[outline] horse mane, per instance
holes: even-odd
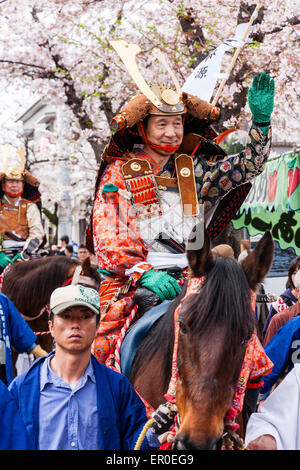
[[[50,296],[54,289],[61,286],[70,276],[70,269],[74,266],[81,264],[77,259],[63,256],[41,258],[21,263],[21,262],[13,264],[4,278],[1,292],[11,299],[12,299],[17,309],[26,316],[33,316],[39,313],[42,308],[49,303]]]
[[[234,258],[217,258],[212,268],[206,275],[200,291],[199,295],[190,295],[184,301],[181,308],[180,317],[192,332],[197,332],[197,338],[208,334],[219,325],[226,330],[225,334],[228,339],[228,345],[233,348],[240,347],[241,340],[249,338],[254,330],[255,324],[253,313],[251,309],[251,299],[249,285],[245,274],[240,264]]]
[[[247,279],[240,264],[234,258],[217,258],[210,269],[206,274],[205,279],[198,294],[191,294],[183,301],[180,316],[188,326],[191,331],[199,338],[203,335],[209,335],[212,330],[219,326],[225,329],[225,334],[227,345],[232,351],[236,351],[242,347],[242,341],[250,338],[254,330],[255,324],[253,313],[251,309],[251,300],[249,287]],[[161,374],[165,390],[167,390],[171,374],[172,357],[174,342],[174,313],[186,292],[187,282],[180,294],[170,306],[166,313],[153,326],[138,348],[131,370],[129,380],[133,383],[139,371],[155,356],[158,351],[162,360]]]
[[[185,295],[187,286],[187,282],[186,282],[177,298],[172,303],[165,314],[155,323],[139,346],[131,368],[129,380],[132,382],[137,374],[141,367],[145,368],[146,359],[151,359],[158,352],[160,352],[162,359],[162,379],[167,390],[171,373],[172,356],[174,340],[174,313],[181,300]]]

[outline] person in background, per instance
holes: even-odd
[[[38,206],[40,203],[39,181],[30,173],[24,168],[24,155],[23,151],[17,151],[21,157],[21,165],[17,168],[8,169],[7,162],[4,165],[4,172],[0,172],[0,269],[2,270],[7,266],[15,261],[20,260],[24,261],[29,259],[34,256],[39,248],[45,240],[45,234],[41,218],[41,214]]]
[[[272,303],[270,308],[269,313],[262,332],[264,338],[266,333],[272,317],[279,312],[281,312],[295,304],[297,301],[297,292],[294,283],[294,278],[296,274],[300,267],[300,257],[295,257],[291,263],[288,270],[288,278],[286,284],[286,288],[284,292],[278,297],[276,301]]]
[[[226,244],[221,244],[212,248],[213,258],[221,257],[225,259],[228,258],[234,258],[234,252],[231,246]]]
[[[53,256],[58,255],[60,252],[60,248],[56,245],[51,245],[50,255]]]
[[[91,256],[85,245],[81,244],[78,249],[78,258],[82,263],[87,257],[91,258]]]
[[[260,401],[264,400],[271,392],[273,386],[277,385],[280,380],[285,377],[288,372],[293,369],[296,363],[299,363],[300,328],[300,316],[295,312],[299,311],[299,300],[295,305],[274,316],[270,324],[270,328],[276,317],[284,315],[289,310],[294,309],[293,315],[290,319],[288,313],[282,321],[282,326],[278,325],[279,327],[278,331],[273,331],[273,337],[271,337],[269,342],[264,346],[265,352],[274,365],[273,369],[268,376],[264,377],[264,384],[260,391]],[[295,277],[294,282],[299,282],[299,278]],[[269,329],[268,330],[268,337],[271,336]]]
[[[72,242],[73,252],[73,253],[76,257],[77,259],[78,257],[78,244],[76,242]]]
[[[11,348],[12,347],[19,353],[27,352],[33,354],[36,358],[46,356],[47,354],[40,346],[36,344],[37,337],[30,327],[22,317],[12,301],[4,294],[0,293],[0,378],[7,386],[11,383],[14,377],[13,368],[13,364]]]
[[[65,249],[66,247],[69,243],[69,237],[67,235],[60,237],[60,253],[61,255],[65,255]]]
[[[65,254],[67,257],[76,258],[76,255],[74,254],[74,250],[72,245],[67,245],[65,248]]]
[[[298,301],[293,305],[278,313],[272,317],[266,332],[264,339],[264,346],[266,346],[277,333],[281,327],[287,323],[290,320],[300,314],[300,271],[298,271],[294,277],[294,286],[295,284],[294,294]]]
[[[248,256],[250,249],[250,241],[246,239],[242,240],[241,239],[240,245],[240,249],[241,251],[239,256],[238,257],[238,262],[240,262],[241,263],[243,259],[244,259]]]
[[[261,406],[258,412],[252,413],[247,424],[245,438],[245,442],[246,450],[300,450],[300,418],[299,414],[300,406],[300,386],[300,364],[295,364],[295,366]]]
[[[14,399],[4,383],[0,379],[0,450],[31,450],[26,431],[23,421],[22,421]]]

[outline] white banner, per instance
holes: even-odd
[[[228,51],[234,48],[241,47],[246,43],[251,41],[248,40],[249,35],[252,31],[253,27],[251,28],[245,40],[243,40],[244,35],[248,27],[249,23],[241,23],[236,27],[235,37],[225,41],[206,57],[194,70],[188,78],[182,88],[182,91],[193,95],[210,103],[216,83],[218,79],[229,78],[224,74],[220,73],[223,56]],[[255,20],[251,17],[250,22]],[[255,11],[255,17],[258,15]]]

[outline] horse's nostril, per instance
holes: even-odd
[[[184,441],[186,440],[184,435],[179,435],[175,437],[173,445],[173,450],[187,450],[187,446],[186,448]]]
[[[216,450],[219,448],[218,445],[219,438],[215,438],[209,439],[206,441],[200,444],[196,444],[192,441],[190,440],[188,435],[177,435],[174,440],[173,446],[172,450]]]

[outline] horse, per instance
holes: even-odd
[[[100,284],[100,277],[96,267],[91,265],[89,258],[82,263],[77,259],[64,256],[52,256],[33,259],[23,262],[17,262],[10,266],[8,271],[4,274],[1,292],[10,298],[23,317],[37,336],[37,342],[46,352],[50,352],[53,348],[53,342],[48,328],[49,312],[48,308],[51,294],[55,289],[72,282],[95,287]]]
[[[214,258],[211,249],[208,234],[205,233],[202,250],[187,250],[191,280],[201,281],[196,294],[186,296],[187,284],[164,315],[155,323],[139,345],[130,371],[129,380],[142,398],[155,409],[164,402],[172,374],[172,360],[175,334],[174,313],[180,304],[177,362],[178,375],[176,389],[176,401],[180,425],[173,445],[173,449],[214,449],[221,438],[224,428],[224,419],[231,405],[235,389],[244,359],[246,347],[255,330],[255,319],[252,307],[251,294],[265,277],[272,265],[274,249],[274,244],[270,233],[266,232],[256,247],[240,265],[234,258]]]

